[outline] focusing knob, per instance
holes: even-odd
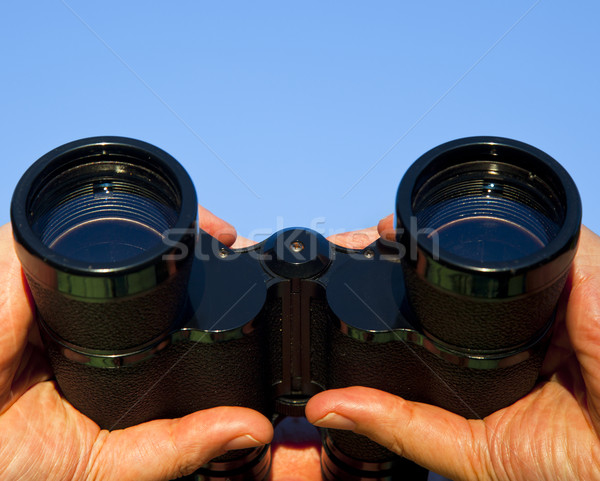
[[[265,266],[275,275],[286,278],[297,278],[304,279],[316,276],[328,267],[332,254],[331,244],[320,234],[310,229],[294,228],[288,228],[277,232],[265,241],[262,251],[262,258]]]
[[[303,396],[301,395],[296,397],[292,396],[282,396],[276,399],[275,404],[275,412],[283,416],[292,417],[305,417],[305,407],[307,403],[311,396]]]

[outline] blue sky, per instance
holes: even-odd
[[[326,234],[370,226],[392,211],[397,185],[408,166],[428,149],[448,140],[471,135],[500,135],[527,142],[551,154],[565,166],[578,184],[584,203],[584,222],[600,233],[600,213],[597,208],[600,171],[596,140],[600,131],[599,2],[526,1],[334,2],[139,2],[50,0],[42,2],[4,2],[1,7],[0,52],[2,63],[0,81],[1,164],[4,168],[0,181],[0,222],[8,221],[10,196],[20,176],[32,162],[54,147],[79,138],[98,135],[121,135],[141,139],[163,148],[181,162],[194,180],[200,202],[236,226],[240,234],[260,239],[284,226],[311,226]]]
[[[8,221],[8,207],[14,186],[28,165],[55,146],[82,137],[109,134],[139,138],[167,150],[185,166],[195,183],[200,202],[236,226],[240,234],[260,239],[283,226],[312,226],[326,234],[370,226],[392,211],[397,184],[408,166],[425,151],[445,141],[472,135],[501,135],[527,142],[555,156],[573,176],[583,196],[585,222],[600,232],[600,215],[596,209],[599,155],[594,143],[600,127],[598,3],[588,1],[568,4],[556,1],[518,2],[342,2],[135,2],[59,0],[42,2],[5,2],[2,7],[0,37],[2,68],[0,95],[3,175],[0,180],[1,222]]]

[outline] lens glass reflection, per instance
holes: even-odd
[[[511,221],[499,218],[483,216],[472,216],[449,222],[428,235],[432,238],[437,236],[437,241],[442,249],[464,258],[484,262],[501,262],[522,258],[534,253],[547,244],[526,228]]]
[[[484,166],[474,163],[469,166],[454,167],[441,172],[424,185],[416,196],[413,208],[417,218],[418,228],[439,246],[440,250],[483,265],[496,262],[509,262],[529,256],[549,244],[559,231],[561,223],[559,206],[555,206],[555,199],[548,187],[527,173],[521,175],[513,166],[508,173],[503,171],[501,164],[495,164],[495,171],[485,170],[478,172]]]
[[[67,258],[88,263],[111,264],[133,258],[161,244],[167,231],[175,225],[177,220],[178,198],[169,182],[161,175],[131,164],[111,161],[102,163],[84,164],[57,174],[53,182],[41,189],[35,199],[31,212],[36,214],[31,220],[32,229],[39,235],[41,241],[55,252]]]

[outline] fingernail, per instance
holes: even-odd
[[[350,430],[354,430],[356,427],[356,423],[353,421],[338,414],[334,413],[328,413],[327,415],[316,421],[313,424],[319,427],[323,427],[335,429]]]
[[[227,443],[224,447],[226,451],[250,448],[260,446],[264,444],[256,439],[250,435],[246,434],[233,439]]]

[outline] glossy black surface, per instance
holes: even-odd
[[[226,247],[204,231],[196,232],[196,199],[192,183],[179,164],[164,151],[136,140],[110,137],[78,141],[54,150],[35,163],[17,186],[11,210],[17,250],[39,312],[38,319],[60,390],[75,407],[107,429],[122,428],[156,418],[178,416],[219,405],[242,405],[269,415],[302,416],[306,400],[323,389],[360,385],[388,391],[410,400],[435,404],[467,417],[482,417],[525,396],[535,385],[551,331],[554,310],[575,251],[581,213],[576,189],[561,167],[534,148],[503,138],[462,139],[434,149],[410,168],[398,191],[399,243],[379,240],[359,251],[333,245],[316,232],[301,228],[281,230],[260,244],[237,250]],[[330,430],[322,463],[328,479],[401,480],[423,471],[375,443],[350,432]],[[268,472],[268,450],[221,455],[195,475],[204,479],[262,479]],[[439,243],[439,257],[433,256],[434,236]]]

